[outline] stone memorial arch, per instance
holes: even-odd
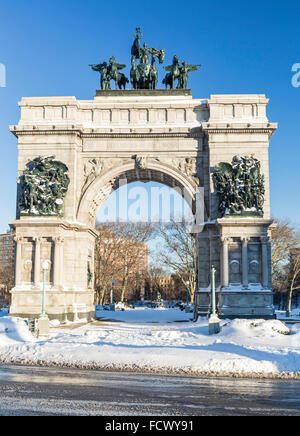
[[[93,283],[95,224],[97,211],[102,202],[124,181],[156,181],[181,190],[196,213],[198,192],[204,193],[203,223],[196,223],[195,230],[198,243],[198,301],[202,312],[206,314],[209,306],[210,269],[212,264],[217,268],[218,303],[221,316],[273,317],[269,234],[272,223],[270,218],[268,149],[270,138],[278,125],[268,122],[266,111],[268,101],[264,95],[213,95],[208,99],[194,99],[189,89],[98,91],[94,100],[78,100],[74,97],[23,98],[20,103],[21,119],[17,125],[10,126],[10,130],[18,139],[18,186],[17,217],[11,224],[16,240],[16,282],[12,292],[10,315],[32,317],[40,314],[42,302],[42,280],[41,263],[48,259],[51,265],[47,278],[47,312],[50,318],[63,319],[91,318],[94,311],[94,294]],[[250,196],[245,187],[252,185]]]

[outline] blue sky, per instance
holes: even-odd
[[[111,55],[115,55],[118,61],[128,65],[125,73],[129,74],[130,50],[136,26],[141,27],[144,41],[150,46],[167,50],[165,64],[170,63],[174,54],[191,63],[200,63],[204,66],[197,72],[191,74],[189,84],[195,98],[207,98],[211,94],[264,93],[270,99],[268,114],[270,121],[279,123],[279,128],[271,140],[270,157],[271,208],[274,216],[289,217],[296,223],[300,223],[299,185],[300,147],[299,119],[300,115],[300,88],[294,88],[291,84],[293,64],[300,63],[300,4],[295,1],[280,2],[262,1],[243,2],[230,0],[209,2],[193,1],[178,2],[160,1],[143,2],[139,1],[53,0],[15,0],[1,5],[0,30],[0,63],[6,66],[6,88],[0,87],[0,145],[1,149],[0,172],[0,232],[5,232],[8,223],[15,215],[16,178],[17,166],[17,141],[8,129],[8,125],[17,123],[19,118],[18,101],[24,96],[48,96],[73,95],[80,99],[93,99],[99,80],[98,75],[88,68],[88,64],[108,60]]]

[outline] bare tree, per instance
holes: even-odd
[[[196,239],[187,222],[183,221],[179,222],[173,220],[167,224],[158,224],[156,227],[157,234],[164,240],[164,249],[161,250],[158,256],[158,259],[162,266],[168,269],[172,273],[179,277],[185,287],[188,280],[189,284],[189,288],[190,300],[193,305],[197,282],[197,258]]]
[[[273,288],[275,291],[276,295],[280,296],[280,301],[282,300],[281,296],[288,291],[290,283],[290,263],[291,259],[290,255],[291,251],[300,246],[300,239],[299,230],[291,223],[289,219],[275,219],[275,225],[272,229],[271,234],[271,258],[272,272]]]
[[[141,288],[144,284],[147,274],[147,270],[143,269],[143,265],[137,265],[143,261],[144,250],[146,249],[143,245],[149,240],[153,232],[152,224],[146,223],[110,223],[97,226],[99,236],[96,243],[95,258],[95,286],[97,297],[97,301],[102,305],[111,290],[111,283],[113,279],[116,281],[116,298],[123,302],[127,296],[129,288],[133,289],[138,287]]]
[[[5,302],[8,303],[10,302],[10,295],[9,291],[13,288],[14,284],[14,275],[15,277],[14,267],[13,263],[12,263],[5,265],[1,265],[0,270],[0,285],[4,290],[5,296],[4,294],[5,300]]]
[[[95,244],[95,282],[96,302],[99,304],[103,304],[108,293],[111,288],[112,281],[118,274],[119,269],[117,264],[114,261],[115,254],[120,248],[120,243],[108,227],[98,228],[98,237]]]
[[[294,291],[300,289],[300,249],[298,248],[291,250],[290,257],[290,261],[288,271],[288,291],[287,310],[288,315],[291,311],[292,302],[292,298]]]
[[[275,225],[272,230],[271,235],[271,246],[272,250],[271,259],[272,269],[273,273],[277,269],[281,267],[283,263],[286,263],[289,259],[290,250],[294,248],[299,246],[300,240],[299,230],[291,223],[289,219],[275,219]]]

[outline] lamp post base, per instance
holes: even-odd
[[[208,332],[210,335],[213,334],[218,334],[220,331],[221,330],[220,325],[220,320],[217,315],[211,315],[208,322]]]
[[[37,334],[38,338],[49,338],[50,336],[50,328],[49,319],[45,317],[40,317],[37,322]]]

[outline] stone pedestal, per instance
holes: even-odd
[[[209,335],[216,334],[218,334],[220,331],[221,330],[220,325],[220,320],[217,315],[213,315],[209,317],[208,326],[208,331]]]
[[[273,295],[272,291],[266,291],[258,286],[256,291],[254,290],[250,291],[240,290],[234,291],[234,289],[227,290],[223,290],[221,294],[221,317],[230,319],[238,317],[241,318],[250,318],[248,319],[256,318],[271,319],[275,318],[273,302]]]
[[[38,338],[45,338],[45,339],[50,337],[50,328],[49,319],[47,318],[39,318],[37,322],[36,329],[36,333]]]
[[[50,319],[66,320],[85,319],[89,320],[94,314],[94,289],[89,287],[87,276],[87,264],[88,260],[93,266],[95,232],[82,226],[75,226],[57,218],[23,218],[12,223],[15,229],[17,246],[16,253],[16,285],[11,291],[11,299],[10,316],[35,317],[42,313],[42,293],[43,281],[41,269],[42,262],[46,260],[51,264],[46,277],[46,311]]]
[[[275,317],[274,312],[271,273],[271,250],[269,236],[272,225],[272,220],[260,218],[251,218],[225,217],[210,225],[210,240],[211,246],[212,264],[217,265],[220,273],[217,281],[218,299],[217,306],[220,317],[225,318],[260,318],[269,319]],[[200,289],[196,296],[199,307],[198,311],[200,315],[209,314],[210,302],[210,286],[206,289]]]

